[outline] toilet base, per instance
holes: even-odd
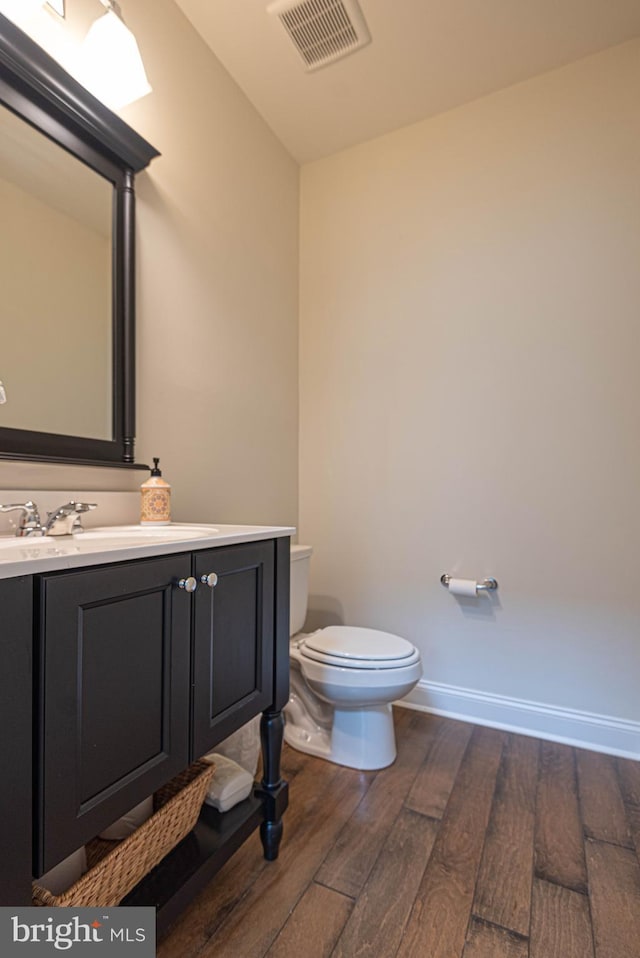
[[[353,709],[334,708],[332,728],[324,728],[314,724],[298,725],[288,721],[285,723],[284,738],[288,745],[301,751],[347,767],[363,770],[375,770],[391,765],[397,756],[391,704],[383,704]]]

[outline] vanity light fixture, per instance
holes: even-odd
[[[65,0],[47,0],[45,6],[48,8],[60,18],[65,19]]]
[[[0,13],[18,25],[25,22],[41,8],[42,8],[45,0],[0,0]]]
[[[107,10],[91,26],[81,46],[76,75],[86,88],[110,108],[118,109],[150,93],[152,89],[148,81],[136,39],[123,20],[119,4],[114,0],[99,0]]]

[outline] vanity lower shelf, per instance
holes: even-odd
[[[157,935],[162,935],[200,891],[222,867],[232,855],[264,820],[263,801],[255,796],[251,796],[224,814],[209,806],[204,805],[196,827],[120,902],[124,906],[155,906],[157,913]]]

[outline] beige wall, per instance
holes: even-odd
[[[478,691],[481,696],[504,696],[638,721],[640,591],[636,584],[640,530],[640,381],[638,377],[640,277],[640,42],[632,42],[303,168],[301,191],[300,507],[299,540],[313,544],[311,623],[337,619],[406,634],[423,652],[426,683]],[[475,578],[496,575],[501,586],[494,600],[454,600],[438,582],[442,572]],[[438,689],[426,684],[415,700],[431,705]]]
[[[163,153],[138,180],[138,459],[145,461],[160,455],[165,474],[173,486],[174,519],[293,524],[297,518],[297,332],[298,168],[171,0],[140,0],[126,5],[125,18],[138,39],[154,93],[120,112],[125,119]],[[86,481],[87,472],[0,465],[0,485],[13,489],[22,479],[50,488],[67,488]],[[74,41],[99,12],[94,0],[76,0],[68,9],[67,37]],[[97,488],[132,488],[144,478],[139,472],[124,478],[119,470],[92,470]]]

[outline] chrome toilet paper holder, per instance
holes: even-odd
[[[476,582],[476,591],[494,591],[498,589],[498,583],[496,579],[492,577],[488,577],[481,582]],[[450,580],[455,577],[445,573],[439,578],[442,585],[448,588]]]

